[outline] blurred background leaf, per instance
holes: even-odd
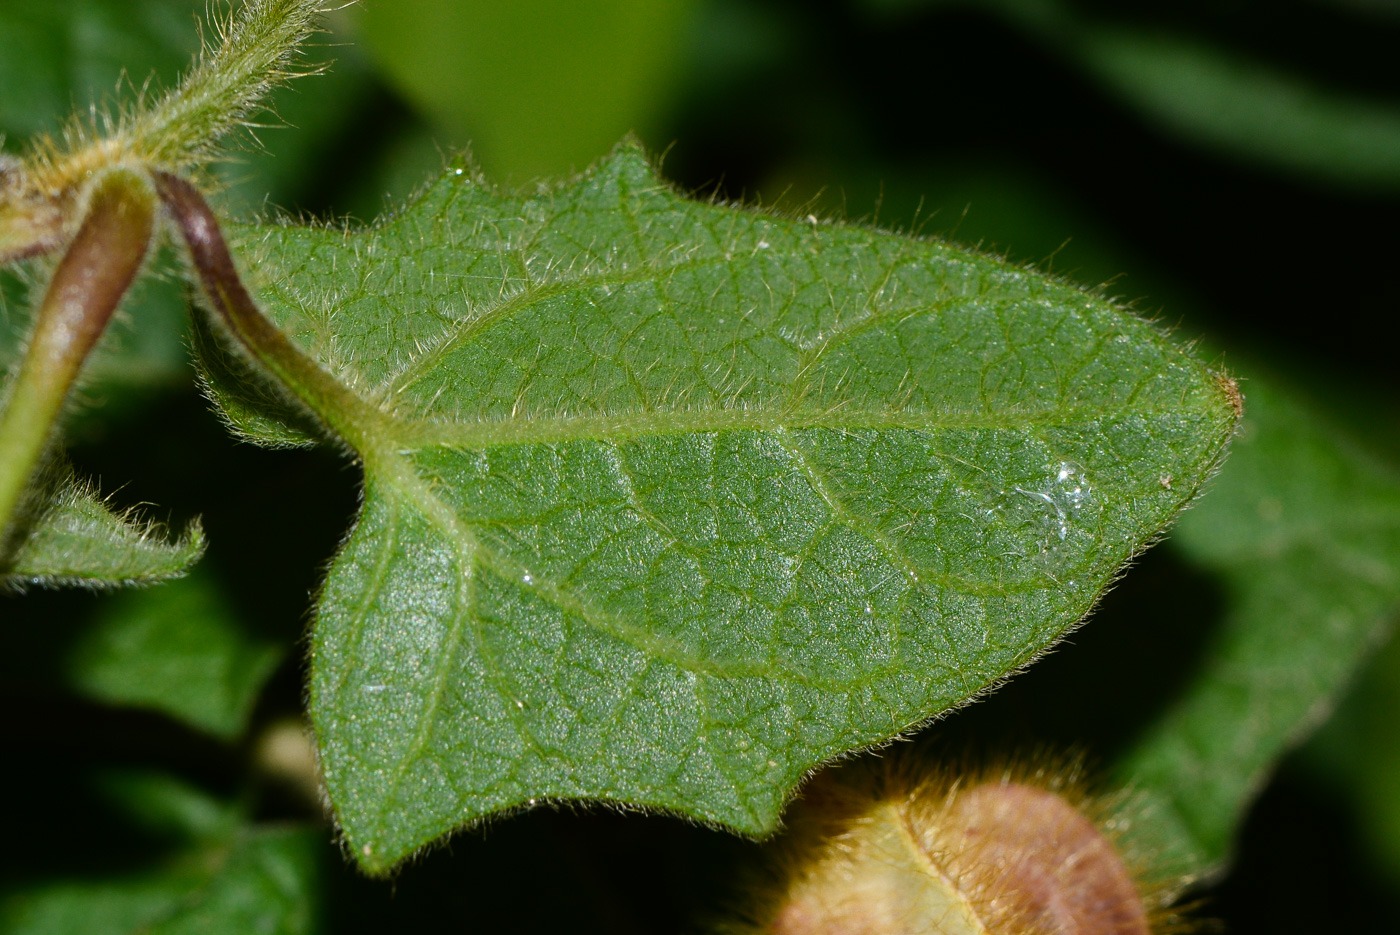
[[[1113,94],[1168,133],[1246,159],[1359,187],[1400,188],[1400,98],[1352,94],[1299,72],[1271,64],[1251,54],[1178,32],[1171,23],[1118,24],[1092,3],[1075,4],[1066,0],[992,0],[971,6],[997,11],[1082,67]],[[957,0],[865,0],[872,8],[885,15],[916,10],[925,5],[953,5]],[[1375,2],[1370,8],[1393,8],[1391,4]]]
[[[133,935],[137,933],[168,933],[301,935],[315,931],[318,901],[316,885],[324,850],[319,832],[307,827],[246,825],[237,810],[159,772],[104,775],[111,805],[133,819],[136,826],[165,837],[168,851],[143,868],[139,859],[109,874],[27,884],[9,878],[0,888],[0,932],[9,935]]]
[[[1366,856],[1389,879],[1400,881],[1400,724],[1400,640],[1393,635],[1384,648],[1374,657],[1321,733],[1303,751],[1306,767],[1338,794],[1349,797],[1361,831]]]
[[[1130,104],[1171,132],[1243,157],[1351,184],[1400,188],[1400,104],[1369,100],[1328,89],[1246,57],[1190,39],[1155,33],[1093,28],[1065,30],[1078,36],[1077,52],[1091,72]]]
[[[240,736],[259,692],[282,658],[283,648],[245,632],[229,601],[208,570],[196,570],[192,575],[163,587],[114,595],[99,606],[94,623],[70,646],[67,666],[69,683],[80,693],[107,704],[152,708],[227,740]]]
[[[679,75],[685,34],[696,0],[573,0],[515,0],[509,3],[447,0],[400,0],[363,5],[358,35],[395,86],[436,125],[445,142],[460,148],[469,142],[475,156],[494,177],[518,182],[578,172],[606,153],[627,133],[651,128],[668,102]]]
[[[1400,608],[1400,475],[1335,429],[1333,419],[1260,370],[1245,382],[1249,407],[1237,441],[1209,496],[1180,519],[1170,544],[1189,562],[1218,578],[1223,588],[1224,614],[1187,686],[1119,766],[1118,774],[1161,804],[1155,815],[1170,826],[1152,832],[1169,831],[1187,873],[1214,872],[1229,858],[1243,810],[1253,801],[1283,755],[1328,717],[1358,665],[1385,637]]]
[[[120,83],[139,88],[152,73],[169,83],[198,48],[197,16],[204,8],[203,0],[54,0],[38,3],[27,0],[0,0],[0,74],[0,133],[22,139],[42,132],[56,135],[71,113],[85,114],[90,105],[116,100]]]

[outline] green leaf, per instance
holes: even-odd
[[[159,582],[183,574],[203,553],[203,536],[197,525],[173,543],[159,525],[140,520],[132,510],[114,510],[89,483],[74,476],[66,466],[60,466],[38,485],[27,508],[32,520],[10,542],[0,542],[0,589],[33,585],[98,587]],[[168,388],[187,378],[183,340],[187,318],[183,297],[177,299],[174,282],[139,283],[116,323],[103,338],[83,374],[89,384],[79,391],[93,409],[110,413],[148,398],[152,391]],[[0,312],[0,372],[16,368],[23,337],[29,331],[29,314],[16,311],[26,304],[26,283],[5,275],[6,297]],[[84,409],[78,407],[73,420],[81,431]]]
[[[138,519],[131,511],[116,511],[90,486],[64,471],[52,481],[49,495],[38,497],[39,505],[30,511],[36,514],[18,542],[0,545],[0,587],[24,587],[29,585],[98,587],[153,583],[176,577],[186,572],[204,551],[204,536],[197,524],[178,539],[171,542],[162,526]]]
[[[1384,637],[1400,603],[1400,475],[1328,427],[1336,421],[1270,378],[1247,381],[1248,410],[1230,461],[1201,505],[1182,517],[1172,544],[1224,582],[1228,609],[1190,689],[1125,760],[1119,771],[1155,800],[1167,844],[1190,873],[1201,873],[1223,865],[1242,815],[1280,757],[1322,721],[1363,657]]]
[[[199,573],[155,590],[123,593],[104,603],[93,626],[83,633],[71,650],[68,669],[69,682],[82,693],[110,704],[151,708],[228,740],[241,735],[261,688],[283,656],[279,646],[249,637],[231,609],[226,595],[211,576]]]
[[[112,809],[141,831],[159,838],[183,843],[226,839],[237,833],[243,817],[237,805],[210,795],[207,791],[169,774],[152,770],[121,769],[99,772],[93,784]]]
[[[272,935],[299,935],[316,930],[314,909],[320,841],[317,832],[305,828],[247,827],[225,839],[197,846],[166,867],[121,877],[48,884],[11,892],[0,900],[0,933],[7,935],[167,935],[207,935],[261,933]]]
[[[1235,421],[1232,388],[1145,323],[1075,286],[938,242],[683,200],[658,181],[638,149],[627,147],[575,184],[525,197],[497,194],[457,167],[396,218],[363,233],[275,226],[240,231],[267,312],[361,401],[343,405],[302,385],[289,387],[357,449],[366,469],[364,510],[326,580],[315,624],[311,702],[329,793],[351,847],[367,868],[380,872],[423,844],[487,814],[549,798],[591,798],[675,811],[756,835],[771,831],[792,788],[819,762],[896,735],[964,701],[1033,659],[1086,613],[1117,572],[1189,500],[1220,458]],[[298,440],[297,432],[241,421],[252,396],[227,411],[233,423],[276,444]]]
[[[364,4],[358,21],[364,42],[389,78],[411,102],[462,143],[468,141],[488,172],[521,180],[576,171],[605,154],[622,134],[644,128],[656,115],[679,76],[693,0],[597,0],[584,4],[563,4],[546,0],[514,0],[508,3],[462,3],[455,0],[397,0],[392,4]]]

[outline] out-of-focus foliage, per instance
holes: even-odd
[[[1326,783],[1353,798],[1356,813],[1364,817],[1360,832],[1368,856],[1376,862],[1378,871],[1400,881],[1400,729],[1396,725],[1396,712],[1400,710],[1400,640],[1393,636],[1369,662],[1352,689],[1316,739],[1305,748],[1305,764]]]
[[[55,0],[38,3],[27,0],[3,0],[0,4],[0,88],[0,132],[13,139],[41,133],[58,133],[76,106],[80,118],[90,104],[101,105],[144,85],[152,73],[168,84],[198,48],[197,18],[205,6],[201,0],[132,0],[122,3],[87,0]]]
[[[259,691],[281,658],[283,650],[246,633],[226,593],[206,570],[198,570],[191,576],[160,588],[116,594],[99,608],[96,620],[71,647],[68,669],[70,683],[79,692],[109,704],[152,708],[223,738],[235,739],[243,730]]]
[[[236,809],[163,774],[117,774],[100,777],[110,801],[144,831],[162,836],[171,842],[170,853],[146,868],[128,866],[104,876],[30,883],[8,879],[0,887],[0,931],[10,935],[205,935],[263,933],[270,935],[305,935],[316,930],[314,893],[320,858],[316,832],[306,827],[248,825]]]
[[[569,4],[550,0],[513,0],[509,2],[460,2],[456,0],[397,0],[363,5],[357,34],[395,85],[433,120],[453,146],[470,145],[475,156],[492,175],[517,182],[578,172],[607,152],[627,133],[653,127],[679,80],[686,34],[697,0],[594,0]]]
[[[1240,809],[1256,795],[1280,756],[1326,718],[1359,662],[1381,640],[1400,608],[1400,475],[1330,426],[1326,412],[1308,405],[1268,376],[1245,380],[1250,407],[1230,459],[1208,497],[1179,523],[1172,544],[1192,562],[1218,575],[1224,586],[1225,613],[1187,690],[1120,767],[1120,775],[1164,803],[1156,814],[1190,873],[1219,867],[1230,852]]]
[[[1326,82],[1258,59],[1253,55],[1152,22],[1121,26],[1116,17],[1072,0],[993,0],[968,6],[1001,14],[1080,66],[1113,94],[1173,135],[1268,164],[1355,186],[1400,190],[1400,100],[1374,99],[1327,87]],[[927,6],[955,7],[964,0],[864,0],[885,16],[913,12]],[[1388,2],[1365,5],[1393,10]]]

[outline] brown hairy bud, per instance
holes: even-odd
[[[0,266],[28,257],[51,251],[62,245],[71,226],[72,220],[65,201],[43,197],[32,185],[21,163],[12,157],[0,153]]]
[[[1125,798],[1088,795],[1075,762],[1019,763],[992,770],[952,772],[920,770],[897,761],[833,769],[813,780],[794,810],[791,833],[773,848],[778,856],[774,878],[759,888],[748,920],[722,929],[735,935],[1129,935],[1182,931],[1179,920],[1165,908],[1181,881],[1154,880],[1149,859],[1121,850],[1119,832],[1131,819]]]

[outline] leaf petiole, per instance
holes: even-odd
[[[148,175],[122,167],[101,175],[91,188],[83,221],[54,272],[36,316],[36,321],[24,358],[0,418],[0,542],[10,537],[25,493],[45,457],[59,417],[83,364],[145,261],[156,230],[157,199]]]
[[[214,213],[197,187],[173,173],[154,172],[155,187],[188,249],[191,264],[213,313],[243,348],[287,390],[338,438],[362,454],[373,444],[365,428],[379,425],[384,417],[309,358],[262,313],[241,280]]]

